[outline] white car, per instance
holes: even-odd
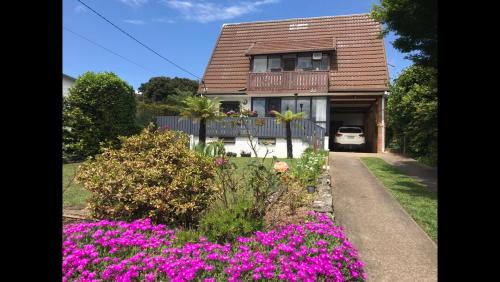
[[[361,150],[365,148],[365,137],[363,131],[360,127],[350,126],[345,126],[339,128],[335,135],[334,140],[334,147],[339,148],[357,149]]]

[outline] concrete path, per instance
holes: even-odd
[[[437,246],[430,238],[403,209],[384,187],[359,160],[359,154],[351,153],[336,153],[330,153],[330,166],[333,183],[333,204],[336,221],[343,226],[349,239],[358,250],[360,255],[366,266],[368,281],[417,281],[422,282],[437,281]]]

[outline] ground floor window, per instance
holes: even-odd
[[[221,101],[220,104],[220,111],[226,113],[230,111],[239,112],[240,110],[240,103],[237,101]]]
[[[234,137],[219,137],[220,142],[221,141],[225,144],[235,144],[236,138]]]
[[[289,110],[295,113],[300,112],[305,112],[304,118],[311,119],[315,121],[324,128],[326,128],[327,116],[327,97],[278,97],[280,98],[273,97],[271,98],[252,98],[252,110],[257,112],[259,117],[270,116],[268,111],[275,110],[282,113],[282,114]]]
[[[258,144],[261,145],[276,145],[276,138],[258,138]]]

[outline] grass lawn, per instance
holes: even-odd
[[[389,191],[395,199],[397,199],[402,206],[434,241],[437,242],[437,193],[429,191],[427,187],[421,184],[412,178],[401,173],[398,169],[379,158],[367,157],[361,157],[363,162],[384,185]]]
[[[75,173],[77,168],[81,163],[75,163],[71,164],[63,164],[63,206],[68,207],[83,208],[85,205],[85,201],[90,194],[91,193],[84,189],[82,185],[77,184],[73,182],[70,184],[71,181]],[[253,158],[233,157],[229,159],[236,164],[237,168],[236,173],[241,176],[243,176],[246,166]],[[279,159],[280,161],[284,161],[288,163],[290,169],[293,169],[297,159]],[[270,166],[273,158],[266,158],[265,164]],[[65,187],[68,187],[65,192]]]
[[[63,164],[63,207],[76,207],[81,208],[85,206],[85,201],[90,194],[87,190],[86,190],[80,185],[73,182],[72,181],[77,168],[81,163],[74,163],[70,164]]]

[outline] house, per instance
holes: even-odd
[[[285,112],[288,108],[294,112],[305,112],[307,118],[299,123],[304,130],[297,129],[292,133],[294,157],[298,157],[305,148],[311,145],[333,150],[332,138],[337,128],[343,125],[354,125],[363,127],[366,138],[368,150],[372,152],[383,152],[385,144],[384,99],[389,80],[384,42],[379,36],[381,29],[381,24],[375,21],[367,14],[317,17],[229,24],[224,24],[216,43],[199,88],[199,94],[219,99],[223,111],[246,109],[256,111],[259,118],[265,121],[264,129],[257,129],[254,135],[275,145],[267,145],[276,157],[286,157],[286,145],[284,131],[276,127],[269,129],[274,124],[269,114],[271,110]],[[222,125],[215,123],[207,128],[207,136],[214,138],[222,138],[227,145],[225,150],[237,153],[242,150],[250,151],[246,140],[240,131],[221,130]],[[190,133],[196,134],[191,125]],[[266,150],[261,150],[258,154],[263,154]]]
[[[76,79],[70,76],[63,73],[62,77],[63,79],[63,96],[67,96],[69,94],[68,89],[73,85],[76,80]]]

